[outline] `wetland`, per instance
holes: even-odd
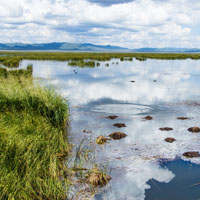
[[[98,176],[106,183],[96,189],[90,190],[89,186],[76,180],[70,180],[74,183],[70,186],[68,199],[76,199],[113,200],[117,199],[132,200],[150,200],[157,199],[162,200],[169,199],[173,200],[184,199],[196,200],[200,198],[200,160],[199,156],[200,150],[200,135],[199,131],[200,121],[200,62],[198,54],[172,54],[168,55],[156,54],[141,54],[137,55],[125,54],[110,54],[102,56],[102,54],[71,54],[55,59],[55,53],[41,54],[41,59],[34,59],[34,54],[28,53],[22,56],[22,52],[16,52],[13,57],[17,56],[19,60],[17,68],[22,70],[28,69],[32,74],[33,78],[43,86],[48,87],[54,87],[56,92],[66,99],[69,109],[69,129],[67,137],[72,147],[69,159],[65,159],[65,165],[79,170],[73,177],[84,176],[84,171],[90,170],[88,180],[93,180]],[[9,71],[10,65],[2,63],[3,67]],[[98,167],[107,173],[98,172]],[[8,53],[11,60],[13,53]],[[3,74],[8,73],[4,70]],[[94,176],[95,171],[98,175]],[[48,59],[50,55],[52,59]]]

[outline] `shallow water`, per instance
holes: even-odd
[[[108,62],[101,62],[101,66],[94,68],[89,68],[69,67],[67,62],[45,61],[30,61],[24,60],[21,64],[22,69],[29,64],[33,64],[33,76],[45,79],[45,84],[53,84],[68,100],[70,106],[71,120],[71,133],[70,138],[73,144],[79,144],[83,141],[86,141],[87,145],[91,145],[95,155],[92,162],[105,165],[112,178],[109,186],[101,189],[99,193],[95,195],[94,199],[106,199],[110,200],[121,199],[132,200],[157,199],[161,200],[170,199],[200,199],[200,186],[188,187],[200,181],[200,158],[187,159],[182,154],[187,151],[200,151],[200,133],[191,133],[186,130],[190,127],[200,126],[200,61],[196,60],[148,60],[144,62],[134,60],[131,62],[114,59]],[[126,138],[119,140],[112,140],[102,146],[95,144],[96,138],[101,135],[108,136],[111,132],[121,131],[127,134]],[[125,123],[126,127],[120,129],[112,125],[115,123]],[[177,140],[173,143],[168,143],[163,140],[167,137],[172,137]],[[159,131],[160,127],[172,127],[173,131]],[[112,120],[104,118],[109,115],[117,115],[119,118]],[[147,121],[142,118],[148,115],[152,116],[153,120]],[[177,120],[177,117],[190,117],[190,120]],[[109,62],[109,67],[104,66]]]

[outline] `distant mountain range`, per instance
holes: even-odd
[[[89,43],[68,43],[62,42],[64,43],[58,43],[55,42],[51,43],[41,43],[35,44],[15,43],[0,43],[0,50],[10,50],[39,51],[84,51],[105,52],[150,52],[154,53],[171,52],[173,53],[178,52],[182,53],[195,52],[200,52],[200,48],[150,48],[146,48],[130,49],[118,46],[104,45],[97,45]]]
[[[200,52],[200,47],[199,49],[197,48],[147,48],[149,47],[145,48],[134,49],[131,51],[140,52],[147,52],[152,53],[150,52],[154,53],[153,52],[157,53],[155,52],[160,53],[158,52],[163,53],[165,52],[166,54],[167,52],[170,53],[193,53],[197,52],[196,53]]]
[[[96,45],[88,43],[57,43],[53,42],[55,43],[48,43],[32,44],[14,43],[0,43],[0,50],[30,50],[49,51],[53,50],[60,51],[131,51],[127,48],[119,47],[120,46],[102,45]]]

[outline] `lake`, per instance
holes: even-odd
[[[182,153],[193,151],[200,152],[200,133],[192,133],[187,130],[191,127],[200,126],[200,61],[188,59],[184,60],[157,60],[149,59],[145,61],[140,61],[133,59],[133,61],[121,61],[117,59],[105,62],[100,62],[100,66],[93,68],[86,67],[84,68],[68,66],[68,62],[48,61],[39,61],[23,60],[19,67],[24,68],[29,64],[33,64],[33,76],[37,78],[42,78],[44,84],[49,85],[53,85],[63,96],[67,98],[70,109],[70,134],[69,139],[74,146],[74,154],[79,146],[87,146],[92,152],[90,159],[83,163],[84,167],[91,167],[94,163],[104,167],[107,172],[112,178],[109,184],[101,189],[91,198],[97,200],[177,200],[195,200],[200,199],[200,158],[186,158]],[[107,144],[101,145],[96,144],[96,138],[99,136],[107,136],[114,132],[123,132],[128,136],[120,140],[109,140]],[[125,127],[119,128],[112,125],[116,123],[124,123]],[[112,120],[105,117],[115,114],[118,118]],[[168,137],[176,139],[171,143],[164,141]],[[165,127],[173,128],[167,132],[159,130]],[[153,120],[145,120],[145,116],[151,116]],[[183,117],[190,118],[183,120],[177,119],[177,117]]]

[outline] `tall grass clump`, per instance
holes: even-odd
[[[64,99],[60,96],[56,94],[54,90],[43,88],[38,85],[33,85],[31,78],[8,77],[10,78],[0,78],[0,192],[0,199],[5,200],[27,200],[32,199],[37,200],[52,200],[56,199],[63,200],[67,198],[66,194],[70,182],[67,178],[68,170],[64,164],[64,160],[69,152],[69,146],[66,139],[66,122],[68,118],[68,108]]]
[[[12,69],[4,68],[0,67],[0,78],[15,77],[27,77],[31,78],[32,77],[33,67],[32,65],[28,65],[26,69]]]
[[[6,57],[1,58],[0,61],[4,66],[11,68],[18,68],[21,60],[22,58],[16,56],[8,57],[4,56]]]

